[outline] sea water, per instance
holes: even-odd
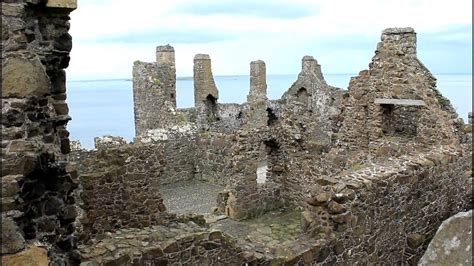
[[[106,135],[123,136],[129,141],[133,140],[134,134],[134,118],[132,82],[129,78],[121,80],[81,81],[70,81],[67,85],[68,103],[72,120],[67,125],[71,140],[79,140],[85,148],[93,148],[93,141],[94,137]],[[467,121],[467,114],[472,108],[472,74],[439,74],[435,75],[438,80],[438,88],[444,96],[450,100],[461,118]],[[215,76],[215,81],[219,91],[219,103],[244,103],[250,86],[248,76]],[[267,95],[269,99],[279,99],[297,78],[296,75],[267,75]],[[194,103],[193,78],[177,78],[177,108],[193,107]],[[350,78],[356,74],[326,74],[325,78],[328,84],[347,90]]]

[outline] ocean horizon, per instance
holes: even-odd
[[[134,137],[134,119],[132,78],[111,78],[109,79],[73,80],[67,82],[68,103],[72,120],[67,125],[71,140],[79,140],[85,148],[90,149],[94,147],[94,137],[106,135],[121,136],[128,141],[132,141]],[[438,81],[437,87],[443,95],[449,99],[460,117],[467,123],[467,115],[472,109],[472,74],[456,73],[454,74],[434,74]],[[250,87],[248,75],[223,75],[214,77],[219,93],[219,103],[244,103]],[[297,74],[288,74],[286,75],[267,75],[267,95],[270,100],[279,99],[297,78]],[[177,77],[176,92],[178,108],[188,108],[194,106],[194,96],[193,77]],[[325,79],[329,85],[343,89],[347,89],[351,77],[358,75],[350,72],[350,74],[324,74]]]

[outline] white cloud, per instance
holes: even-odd
[[[159,36],[176,32],[180,34],[192,33],[194,37],[211,32],[235,37],[221,40],[209,40],[205,43],[186,43],[186,38],[179,36],[180,43],[170,43],[176,48],[177,68],[178,75],[192,75],[192,59],[195,53],[210,53],[215,74],[247,74],[249,61],[259,58],[267,62],[268,73],[294,73],[298,71],[299,61],[304,54],[313,54],[323,64],[323,68],[327,71],[345,72],[365,68],[371,57],[365,58],[365,63],[361,67],[361,56],[372,54],[380,33],[384,28],[396,26],[412,26],[419,34],[420,39],[424,35],[449,30],[452,26],[465,25],[472,25],[472,1],[468,0],[443,1],[439,0],[367,0],[351,1],[331,0],[263,1],[259,6],[276,4],[300,6],[314,11],[314,15],[281,19],[266,15],[258,17],[258,13],[246,15],[241,12],[214,13],[210,15],[199,15],[199,12],[179,12],[179,7],[185,5],[193,6],[202,4],[201,1],[191,0],[112,0],[102,1],[84,0],[79,2],[79,8],[71,14],[71,32],[74,42],[71,64],[68,72],[69,78],[131,76],[131,69],[133,60],[154,61],[154,47],[163,43],[153,43],[154,37],[146,40],[125,39],[137,33],[140,37],[147,34]],[[360,51],[360,47],[354,47],[353,51],[357,56],[349,57],[351,49],[344,48],[343,43],[338,44],[336,40],[347,41],[348,35],[369,40],[371,45],[364,46],[365,51]],[[445,36],[444,41],[458,41],[472,38],[472,34],[461,32]],[[324,47],[321,43],[328,39],[332,39],[332,45]],[[220,5],[227,3],[235,4],[237,1],[219,1]],[[248,5],[252,1],[243,1]],[[347,62],[348,56],[352,62]],[[327,51],[333,49],[332,54]]]

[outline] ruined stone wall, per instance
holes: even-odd
[[[164,155],[158,151],[141,149],[140,153],[131,146],[122,146],[114,149],[106,149],[95,152],[88,152],[75,156],[80,156],[80,178],[82,189],[80,196],[82,202],[81,207],[85,214],[80,219],[83,227],[80,233],[81,241],[86,241],[90,238],[102,235],[106,232],[111,232],[121,228],[141,227],[163,223],[161,214],[165,209],[161,196],[155,185],[159,177]]]
[[[226,214],[233,218],[239,219],[253,217],[257,216],[270,210],[274,210],[289,204],[283,196],[285,188],[285,177],[287,173],[286,165],[288,164],[287,150],[292,148],[290,144],[279,127],[272,130],[258,129],[242,129],[235,133],[231,138],[233,142],[230,152],[231,156],[226,161],[225,168],[230,179],[229,194],[227,200],[220,209],[224,209]],[[259,178],[259,171],[262,171]]]
[[[176,114],[176,74],[174,48],[168,45],[163,46],[157,46],[156,53],[157,63],[148,63],[137,61],[134,62],[133,71],[133,90],[134,104],[135,126],[135,135],[140,136],[146,133],[147,130],[161,128],[165,128],[173,126],[180,122]]]
[[[341,263],[353,263],[376,264],[389,262],[393,264],[416,264],[442,221],[459,211],[472,208],[472,189],[471,164],[472,154],[466,149],[462,150],[446,146],[437,146],[428,152],[387,161],[383,164],[373,165],[338,176],[319,179],[319,184],[313,188],[312,197],[308,199],[304,216],[307,222],[305,229],[316,237],[322,237],[327,234],[333,237],[330,245],[333,253],[324,262],[330,265]]]
[[[304,139],[315,141],[329,145],[331,144],[331,139],[333,134],[338,132],[340,125],[338,119],[340,114],[345,91],[335,87],[329,86],[324,79],[320,66],[316,60],[311,56],[304,56],[302,59],[302,68],[298,78],[284,94],[281,99],[284,101],[283,115],[291,117],[293,123],[299,126],[305,135]]]
[[[64,70],[69,64],[69,53],[72,47],[72,37],[68,34],[69,26],[69,13],[76,8],[76,1],[2,1],[2,179],[2,256],[19,252],[27,247],[25,241],[29,242],[40,241],[47,246],[50,263],[63,263],[74,260],[70,255],[75,246],[73,223],[76,215],[72,193],[77,185],[76,174],[63,159],[69,151],[69,134],[65,126],[70,119],[66,102],[66,75]]]
[[[423,146],[441,143],[446,144],[458,142],[462,124],[448,100],[440,94],[436,87],[436,79],[416,57],[416,34],[412,28],[391,28],[383,31],[381,39],[368,70],[361,71],[358,76],[351,79],[349,86],[349,93],[344,105],[344,122],[341,130],[343,146],[359,155],[350,156],[355,160],[375,159],[381,156],[390,142],[403,143],[411,142],[413,146]],[[404,105],[396,103],[399,99],[414,101],[422,101],[423,105]],[[389,99],[397,104],[384,104],[376,103],[376,99]]]
[[[159,190],[161,185],[190,179],[194,178],[195,166],[194,168],[195,152],[194,143],[183,139],[175,139],[160,142],[131,144],[99,147],[93,151],[75,151],[68,157],[72,161],[77,162],[80,167],[80,181],[82,190],[79,196],[84,214],[81,219],[82,227],[81,237],[83,241],[89,238],[122,228],[141,228],[152,225],[163,223],[162,213],[165,209]]]
[[[218,104],[218,114],[220,119],[214,123],[210,124],[210,130],[215,132],[222,133],[232,133],[239,129],[245,122],[245,115],[247,111],[248,107],[246,104],[236,104],[230,103],[228,104]]]
[[[248,109],[246,104],[236,104],[232,103],[226,104],[221,104],[217,103],[217,114],[218,120],[205,119],[206,126],[200,128],[200,131],[206,131],[208,130],[217,133],[232,133],[239,129],[246,121],[245,116],[246,110]],[[195,108],[181,108],[177,110],[177,115],[179,120],[184,121],[188,123],[193,123],[199,125],[198,117],[202,120],[202,114],[197,114],[203,109]],[[201,124],[205,122],[201,120]]]

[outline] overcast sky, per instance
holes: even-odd
[[[348,0],[344,1],[332,0],[135,0],[78,0],[78,9],[71,14],[71,34],[73,38],[73,47],[68,75],[69,80],[119,78],[131,78],[133,61],[138,60],[150,62],[155,60],[155,46],[168,43],[176,48],[177,76],[192,76],[192,64],[195,53],[207,53],[211,56],[214,75],[231,75],[248,74],[250,61],[260,59],[267,63],[267,74],[294,74],[299,72],[302,56],[313,55],[322,66],[323,73],[356,73],[368,67],[382,30],[388,27],[414,27],[417,33],[419,57],[433,73],[472,73],[472,0]]]

